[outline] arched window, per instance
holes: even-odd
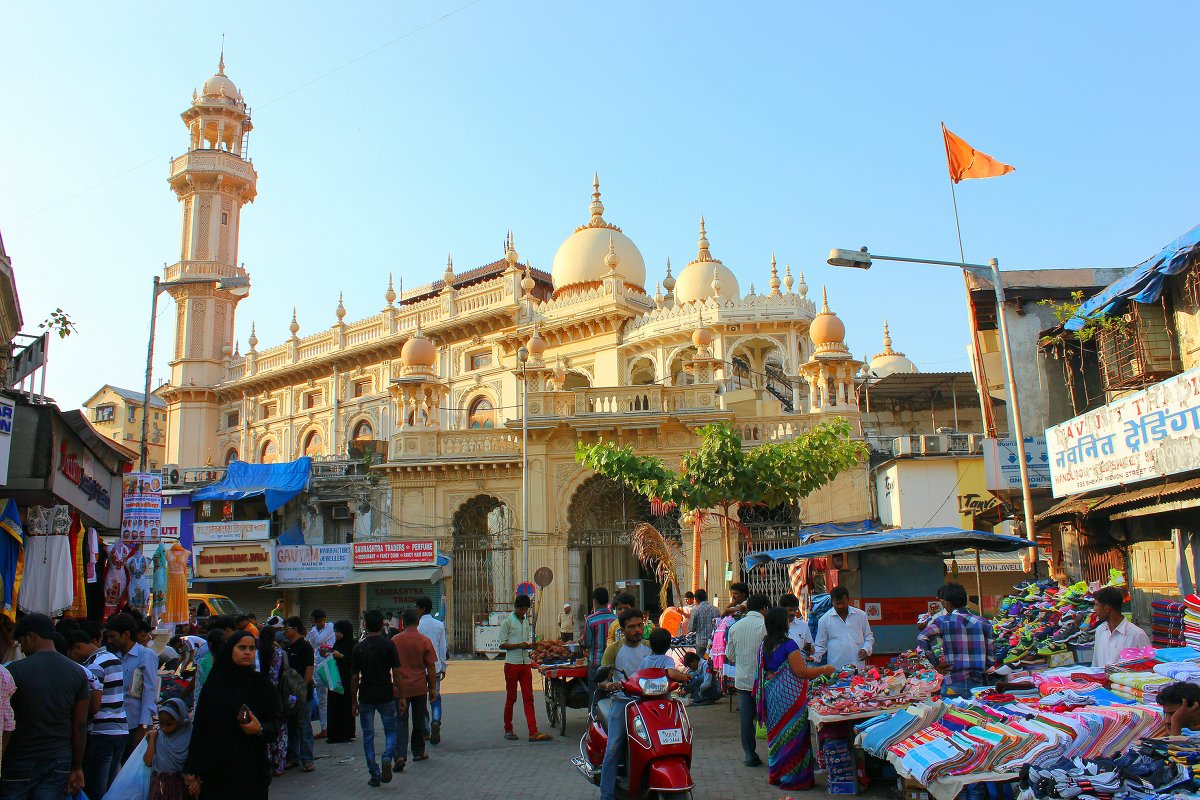
[[[322,435],[318,431],[314,431],[306,437],[303,449],[303,455],[313,457],[324,456],[324,444]]]
[[[226,454],[224,462],[226,466],[239,459],[239,454],[237,450],[232,447]]]
[[[474,429],[491,428],[495,427],[496,417],[494,407],[491,401],[486,397],[479,397],[470,405],[468,418],[469,424],[469,428]]]
[[[354,441],[372,440],[374,437],[372,425],[368,421],[364,420],[358,423],[354,428],[351,438]]]
[[[278,462],[278,453],[276,444],[274,440],[268,440],[263,446],[260,453],[260,463],[265,464],[272,464]]]

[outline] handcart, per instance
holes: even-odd
[[[587,683],[588,671],[586,664],[567,663],[563,664],[539,664],[538,669],[543,678],[543,688],[548,719],[550,727],[559,731],[562,736],[566,735],[566,712],[568,708],[585,709],[590,706],[590,696]]]

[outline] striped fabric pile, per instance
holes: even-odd
[[[1173,682],[1170,678],[1151,671],[1152,672],[1123,672],[1111,676],[1111,691],[1115,694],[1129,700],[1150,705],[1156,703],[1158,691],[1168,684]]]
[[[1193,594],[1184,597],[1186,608],[1184,612],[1183,631],[1186,645],[1200,650],[1200,596]]]
[[[1154,647],[1176,647],[1185,644],[1184,627],[1184,618],[1187,607],[1186,603],[1164,599],[1159,599],[1151,602],[1152,614],[1152,643]]]

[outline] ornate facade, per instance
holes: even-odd
[[[696,429],[715,420],[735,425],[747,446],[789,438],[837,415],[859,422],[854,376],[861,366],[844,345],[845,329],[825,300],[819,313],[802,275],[772,263],[764,270],[768,292],[742,292],[736,275],[714,255],[702,217],[695,258],[675,276],[668,261],[661,281],[651,287],[643,257],[632,239],[610,221],[596,178],[584,222],[564,239],[547,274],[522,263],[510,233],[503,259],[460,273],[449,259],[441,281],[397,292],[392,276],[380,276],[381,310],[363,319],[348,320],[342,297],[310,334],[311,310],[296,310],[285,341],[263,348],[254,328],[244,355],[230,340],[236,301],[211,290],[177,294],[180,310],[169,402],[169,460],[182,468],[240,460],[255,462],[376,456],[369,471],[388,496],[370,501],[372,524],[354,527],[355,537],[434,539],[452,556],[453,574],[442,588],[458,647],[464,646],[472,618],[506,602],[522,575],[522,533],[529,530],[530,571],[549,566],[555,576],[543,596],[552,609],[567,600],[584,610],[592,586],[648,577],[630,553],[627,536],[635,523],[649,518],[671,535],[681,527],[678,515],[659,517],[645,500],[585,471],[574,459],[576,444],[606,437],[676,464],[697,442]],[[191,132],[191,149],[172,164],[172,186],[184,204],[183,260],[166,274],[245,275],[235,264],[241,205],[254,198],[255,171],[241,156],[240,143],[250,128],[249,109],[221,69],[183,116]],[[865,465],[790,509],[743,511],[759,541],[742,541],[742,551],[788,539],[793,521],[854,521],[872,515]],[[704,534],[704,580],[712,594],[723,594],[727,576],[716,527]],[[529,508],[522,509],[522,410],[527,405]],[[321,543],[325,534],[316,525],[303,531],[309,543]]]

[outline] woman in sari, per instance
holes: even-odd
[[[334,659],[338,670],[343,688],[342,693],[330,691],[328,699],[328,744],[355,742],[355,721],[352,712],[352,699],[349,693],[351,668],[351,652],[356,644],[351,623],[346,620],[339,620],[333,624],[335,639],[330,657]]]
[[[286,661],[285,653],[277,643],[276,629],[267,623],[260,631],[257,645],[259,669],[268,679],[274,687],[278,687],[282,671]],[[279,733],[268,745],[268,756],[274,777],[279,777],[284,774],[288,739],[288,725],[280,725]]]
[[[814,786],[814,761],[811,749],[807,708],[809,679],[834,673],[835,668],[831,666],[813,668],[806,666],[800,647],[788,636],[789,618],[785,608],[771,608],[765,616],[765,637],[761,647],[759,673],[755,688],[759,721],[767,728],[769,784],[788,790],[809,790]]]

